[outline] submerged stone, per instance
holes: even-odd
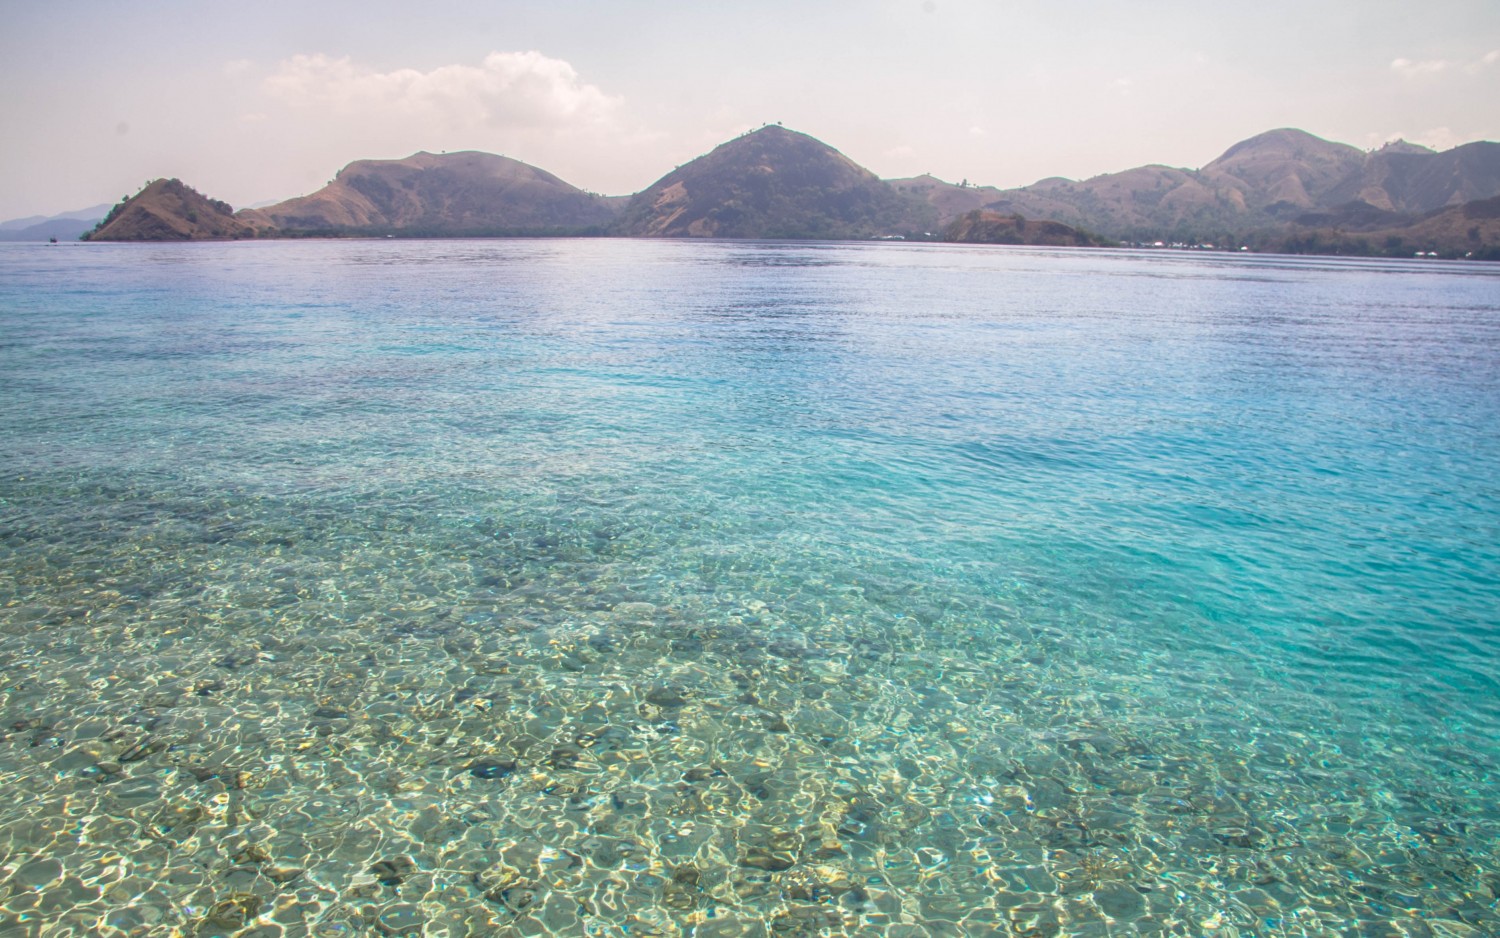
[[[257,916],[264,903],[262,897],[249,893],[235,893],[224,899],[218,901],[211,906],[206,916],[205,924],[213,928],[238,929]]]
[[[414,861],[408,856],[399,856],[392,858],[378,860],[368,868],[368,872],[375,877],[383,885],[392,887],[401,885],[409,876],[417,871],[417,867]]]
[[[652,686],[645,695],[645,701],[667,709],[679,708],[686,705],[688,701],[687,690],[680,685],[665,683],[659,683]]]
[[[469,767],[468,772],[473,777],[484,780],[495,780],[505,778],[513,774],[516,768],[516,763],[512,761],[492,762],[487,761],[475,763]]]

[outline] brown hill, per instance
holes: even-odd
[[[907,197],[835,149],[811,137],[775,126],[768,126],[728,142],[666,175],[630,200],[614,230],[624,235],[656,237],[782,238],[861,238],[925,230],[935,221],[935,213],[920,201]]]
[[[1052,178],[1018,189],[985,192],[981,208],[1033,217],[1046,217],[1123,239],[1230,240],[1230,233],[1262,232],[1282,228],[1309,214],[1325,218],[1331,214],[1364,219],[1363,225],[1400,223],[1402,219],[1382,219],[1371,212],[1392,212],[1413,216],[1468,201],[1500,195],[1500,144],[1472,143],[1441,153],[1399,142],[1368,154],[1350,146],[1324,140],[1299,130],[1280,128],[1240,142],[1199,171],[1148,165],[1077,182]]]
[[[984,207],[1003,213],[1055,219],[1074,226],[1103,232],[1117,238],[1159,237],[1161,233],[1197,226],[1213,228],[1227,218],[1241,218],[1246,212],[1243,193],[1232,187],[1217,187],[1207,184],[1193,171],[1158,165],[1148,165],[1079,182],[1053,179],[1022,189],[1004,190]]]
[[[1104,243],[1094,236],[1059,222],[1028,220],[1019,215],[1004,215],[994,211],[974,210],[958,218],[943,230],[943,240],[952,242],[1043,246],[1098,246]]]
[[[1198,176],[1207,189],[1238,191],[1248,212],[1283,216],[1323,204],[1327,193],[1360,169],[1366,159],[1364,152],[1350,145],[1327,141],[1300,130],[1285,128],[1263,133],[1234,145],[1202,169]]]
[[[1385,147],[1370,154],[1358,173],[1353,175],[1329,192],[1329,201],[1339,203],[1357,200],[1388,211],[1424,213],[1471,201],[1486,199],[1500,194],[1500,143],[1474,142],[1439,153],[1410,145]]]
[[[1200,171],[1152,164],[1077,182],[1053,176],[1017,190],[955,185],[927,176],[884,182],[827,144],[777,126],[746,134],[679,168],[634,197],[607,198],[584,192],[533,166],[486,153],[416,154],[404,160],[355,162],[319,193],[232,216],[224,203],[207,199],[175,180],[159,181],[115,208],[91,236],[96,239],[165,240],[309,235],[475,236],[613,234],[637,236],[772,238],[857,238],[935,232],[977,211],[1053,222],[1123,240],[1207,241],[1314,251],[1319,244],[1397,253],[1424,241],[1447,251],[1483,254],[1496,246],[1484,204],[1500,195],[1500,143],[1472,143],[1440,153],[1399,141],[1368,154],[1291,128],[1271,131],[1234,145]],[[983,215],[956,230],[957,236],[1016,242],[1024,234]]]
[[[206,197],[176,179],[159,179],[150,183],[138,193],[116,205],[95,229],[83,235],[83,240],[104,241],[158,241],[256,238],[261,232],[257,224],[234,217],[232,208],[226,203]]]
[[[1331,216],[1311,215],[1299,219],[1300,225],[1261,233],[1250,239],[1258,249],[1295,253],[1372,255],[1411,257],[1415,254],[1500,261],[1500,196],[1452,206],[1412,218],[1394,213],[1380,213],[1358,228],[1346,224],[1351,209]]]
[[[1001,197],[1002,190],[995,187],[948,183],[928,174],[915,177],[887,180],[889,184],[899,192],[918,199],[930,205],[936,212],[936,225],[947,225],[960,216],[983,207]]]
[[[443,236],[598,233],[617,214],[616,202],[587,193],[536,167],[498,155],[467,151],[447,154],[418,153],[401,160],[364,160],[351,163],[320,191],[261,209],[243,211],[240,216],[274,226],[285,234],[375,234],[398,233],[410,236]]]
[[[1476,200],[1430,213],[1413,223],[1396,230],[1375,234],[1376,238],[1404,238],[1417,250],[1425,243],[1429,252],[1442,248],[1444,252],[1456,256],[1471,256],[1491,260],[1500,260],[1500,197]]]

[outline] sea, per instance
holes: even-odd
[[[0,247],[0,934],[32,936],[1065,936],[1496,936],[1500,917],[1500,266],[1466,262],[913,244],[599,239],[12,245]]]

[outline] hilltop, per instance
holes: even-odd
[[[667,174],[629,201],[614,230],[623,235],[653,237],[786,238],[864,238],[918,230],[935,222],[935,215],[835,149],[807,135],[769,125],[728,142]]]

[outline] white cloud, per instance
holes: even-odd
[[[642,126],[626,100],[584,79],[571,63],[534,51],[498,51],[473,61],[426,68],[376,69],[358,58],[316,53],[294,56],[253,70],[254,84],[237,108],[235,126],[246,150],[269,167],[254,185],[253,192],[307,193],[328,179],[330,172],[354,159],[397,158],[416,151],[475,150],[506,155],[543,168],[572,183],[599,191],[632,192],[659,176],[663,164],[661,136]],[[680,146],[683,161],[704,151]],[[298,154],[295,165],[282,158],[287,151]]]
[[[1464,70],[1470,75],[1476,74],[1500,62],[1500,48],[1489,52],[1483,56],[1465,65]]]
[[[1469,75],[1476,75],[1500,61],[1500,50],[1492,50],[1484,55],[1467,61],[1444,59],[1415,60],[1404,58],[1396,58],[1390,64],[1390,68],[1405,78],[1412,79],[1435,75],[1446,71],[1460,70]]]
[[[334,58],[323,54],[299,55],[283,61],[262,85],[266,92],[290,105],[386,119],[395,116],[434,118],[456,125],[540,127],[594,123],[608,119],[621,101],[582,80],[570,63],[529,50],[525,52],[491,52],[480,65],[449,64],[424,72],[413,68],[382,72],[358,65],[350,57]]]
[[[1443,59],[1416,61],[1404,58],[1396,58],[1390,64],[1391,69],[1406,78],[1412,78],[1439,73],[1448,69],[1451,63]]]

